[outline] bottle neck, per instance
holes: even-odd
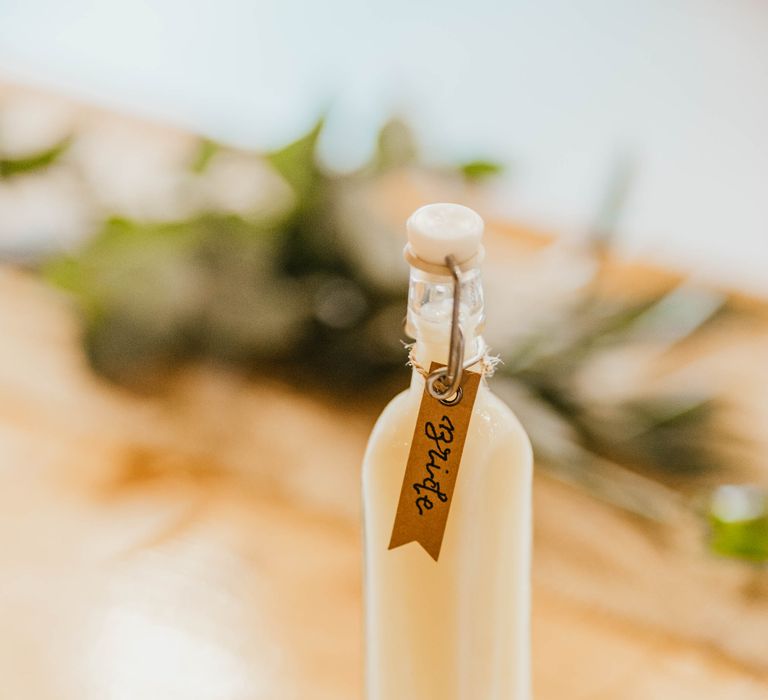
[[[415,340],[414,357],[421,367],[428,369],[432,362],[447,363],[449,351],[454,288],[453,277],[430,274],[412,266],[410,277],[406,333]],[[481,335],[485,319],[482,286],[479,270],[475,269],[462,274],[459,320],[464,337],[464,360],[475,356],[482,343]]]

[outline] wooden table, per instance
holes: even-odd
[[[108,385],[92,376],[80,352],[75,321],[63,301],[29,276],[4,268],[0,272],[0,514],[0,671],[4,697],[31,700],[174,700],[336,700],[361,697],[360,543],[357,496],[359,459],[374,414],[368,409],[352,410],[269,383],[251,384],[222,370],[206,368],[186,370],[161,396],[142,397]],[[632,591],[613,580],[622,555],[612,544],[591,547],[589,532],[610,527],[625,557],[640,566],[659,548],[625,518],[566,486],[539,475],[536,482],[536,537],[534,615],[534,675],[537,700],[762,699],[768,696],[768,677],[759,662],[766,637],[740,640],[746,652],[729,654],[671,624],[666,630],[651,616],[622,615],[617,607],[598,603]],[[320,446],[310,451],[284,433],[286,424],[301,425]],[[556,536],[565,508],[581,523],[570,539]],[[638,605],[652,610],[642,581],[638,582]],[[748,613],[759,616],[766,613],[762,599]]]

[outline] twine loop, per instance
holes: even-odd
[[[501,363],[501,359],[499,356],[490,354],[489,349],[484,340],[480,339],[480,349],[475,355],[463,364],[463,369],[469,369],[476,365],[480,364],[480,375],[489,379],[495,372],[497,365]],[[426,380],[429,375],[429,369],[424,367],[416,358],[415,347],[415,343],[406,344],[408,351],[408,358],[407,365],[417,371]]]

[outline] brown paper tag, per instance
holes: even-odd
[[[418,542],[434,560],[438,560],[465,442],[481,375],[471,371],[464,371],[461,384],[462,398],[456,405],[444,405],[424,390],[412,441],[389,547],[390,550],[413,541]],[[432,363],[430,372],[444,365]]]

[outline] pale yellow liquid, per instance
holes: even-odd
[[[365,537],[366,651],[367,700],[528,700],[530,696],[530,587],[531,491],[532,455],[528,438],[510,409],[481,382],[476,400],[438,562],[434,561],[415,541],[389,552],[388,548],[424,381],[416,372],[410,388],[393,399],[377,421],[368,444],[363,467],[363,490]]]

